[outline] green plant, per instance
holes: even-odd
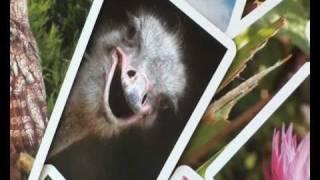
[[[29,18],[32,30],[38,44],[40,55],[42,62],[43,72],[47,95],[48,110],[48,114],[50,114],[53,108],[70,61],[72,56],[85,20],[91,4],[91,0],[80,0],[78,1],[74,0],[70,1],[48,0],[29,0],[28,3]]]

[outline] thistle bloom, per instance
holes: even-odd
[[[293,126],[291,123],[289,127],[286,132],[283,124],[281,132],[276,130],[274,131],[272,145],[272,151],[271,168],[264,168],[264,174],[265,180],[310,180],[310,132],[301,140],[300,144],[297,143],[296,135],[293,134]]]

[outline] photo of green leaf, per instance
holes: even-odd
[[[219,87],[217,92],[199,124],[180,161],[180,164],[188,165],[194,169],[203,177],[208,166],[222,150],[240,131],[263,107],[272,97],[309,58],[310,47],[305,32],[306,25],[309,19],[309,1],[305,0],[285,0],[243,32],[234,38],[237,48],[237,54],[232,64]],[[268,122],[249,144],[242,148],[238,155],[231,160],[231,161],[215,179],[264,179],[261,163],[261,159],[269,156],[271,139],[274,128],[279,128],[283,124],[293,123],[295,128],[298,132],[298,137],[303,136],[307,133],[309,128],[305,117],[308,116],[310,103],[309,86],[310,86],[308,78],[303,84],[281,107],[268,121]],[[249,1],[246,3],[256,3],[256,1]],[[241,157],[241,160],[236,158]]]

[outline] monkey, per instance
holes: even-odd
[[[212,60],[212,49],[216,50],[217,58],[223,54],[224,49],[217,48],[216,42],[209,38],[207,34],[203,33],[192,36],[194,32],[199,32],[203,30],[166,1],[158,0],[142,1],[144,0],[120,1],[107,0],[103,5],[77,74],[51,147],[46,163],[53,164],[68,179],[148,179],[156,178],[170,153],[213,73],[217,63]],[[155,7],[160,10],[155,11]],[[163,9],[167,13],[162,13]]]
[[[183,97],[186,89],[187,75],[185,66],[182,60],[181,41],[178,31],[169,31],[164,22],[151,13],[141,11],[134,15],[126,12],[127,19],[124,24],[110,22],[105,24],[108,28],[102,28],[97,30],[93,35],[90,45],[91,47],[85,52],[85,56],[82,61],[74,84],[61,119],[58,130],[49,154],[49,159],[55,159],[67,149],[87,137],[98,137],[89,142],[96,142],[91,146],[98,146],[100,140],[103,142],[109,141],[107,149],[111,147],[116,147],[117,142],[111,143],[113,139],[124,139],[123,131],[130,131],[130,129],[147,129],[164,120],[161,120],[160,114],[169,112],[173,114],[178,110],[179,99]],[[136,137],[143,136],[136,132]],[[83,156],[80,152],[79,159]],[[71,178],[77,175],[70,175]],[[128,138],[132,141],[133,138]]]
[[[52,155],[57,153],[79,139],[93,132],[98,136],[107,138],[120,133],[124,129],[131,126],[138,126],[147,127],[153,124],[159,111],[168,108],[175,108],[177,105],[177,100],[183,95],[186,84],[186,74],[184,65],[181,59],[180,43],[175,32],[168,32],[163,25],[157,18],[150,14],[142,14],[136,16],[128,15],[129,19],[128,26],[118,26],[113,28],[112,26],[101,35],[94,39],[94,46],[90,52],[86,52],[84,61],[80,68],[76,82],[67,104],[56,139],[56,145],[53,146]],[[169,76],[167,72],[175,72],[175,77]],[[162,76],[154,76],[155,72],[160,73]],[[77,128],[80,132],[74,132]]]

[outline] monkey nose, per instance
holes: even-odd
[[[131,104],[135,110],[140,111],[140,110],[142,107],[139,106],[143,106],[147,98],[147,93],[145,94],[141,97],[139,94],[138,89],[133,89],[128,93],[127,97],[129,104]]]
[[[140,114],[145,113],[146,109],[145,106],[148,98],[149,90],[149,85],[148,80],[144,74],[140,73],[133,69],[129,69],[125,74],[127,74],[122,79],[122,86],[124,91],[124,95],[127,102],[131,109],[136,113]]]
[[[149,82],[147,76],[142,72],[138,71],[134,68],[130,67],[127,55],[120,47],[117,47],[115,52],[114,57],[118,62],[119,66],[117,67],[121,68],[121,80],[122,88],[124,93],[125,101],[126,99],[128,105],[132,110],[133,111],[138,114],[143,114],[147,112],[148,110],[146,103],[148,96],[149,86]]]

